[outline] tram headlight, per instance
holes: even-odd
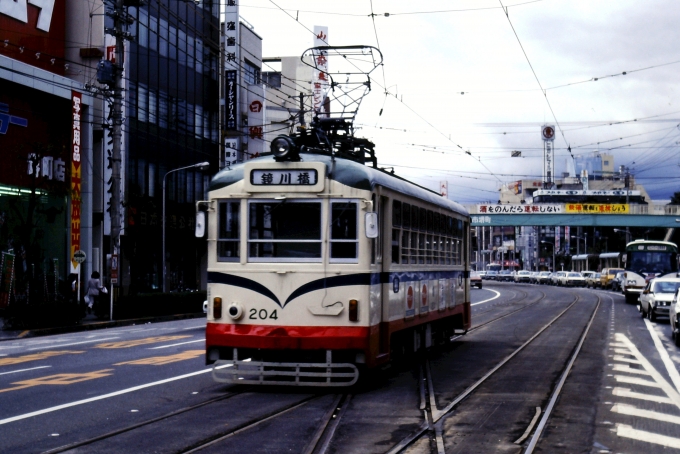
[[[229,307],[227,311],[228,316],[232,319],[234,320],[238,320],[239,319],[243,316],[244,312],[243,306],[239,303],[237,302],[233,302]]]
[[[297,147],[293,139],[288,136],[280,135],[271,142],[270,149],[274,156],[276,161],[287,161],[285,160],[295,161],[299,160],[299,156]]]

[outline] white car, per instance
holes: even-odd
[[[669,313],[672,336],[675,342],[676,346],[680,347],[680,290],[675,292],[675,294],[672,300]]]
[[[639,298],[641,315],[648,318],[651,321],[655,321],[658,316],[669,316],[669,312],[672,301],[677,291],[680,287],[680,278],[656,278],[649,281],[641,293]]]
[[[518,283],[519,282],[525,282],[529,283],[531,280],[531,272],[524,270],[522,270],[517,272],[514,276],[514,282]]]

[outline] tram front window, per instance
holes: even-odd
[[[249,258],[255,261],[321,261],[321,202],[301,202],[284,200],[282,201],[253,202],[249,203]]]
[[[676,254],[667,252],[657,252],[641,251],[639,252],[633,251],[628,258],[630,264],[629,269],[634,272],[639,273],[646,273],[665,274],[677,271],[676,260]]]

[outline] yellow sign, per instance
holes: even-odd
[[[178,335],[174,336],[162,336],[126,341],[97,344],[95,348],[111,349],[122,348],[127,348],[141,345],[164,342],[176,340],[185,338],[192,337],[191,335]]]
[[[79,354],[85,352],[79,351],[47,351],[49,352],[36,353],[18,357],[0,358],[0,366],[19,364],[21,363],[39,360],[47,359],[51,357],[63,355],[68,354]]]
[[[608,204],[586,203],[569,203],[564,205],[566,213],[602,214],[630,214],[629,204]]]
[[[59,374],[33,379],[11,383],[14,385],[19,385],[12,388],[0,389],[0,393],[33,387],[43,385],[68,385],[94,379],[101,378],[112,375],[110,372],[114,369],[104,369],[106,370],[95,371],[87,373],[75,374]]]
[[[193,359],[201,356],[205,354],[205,350],[189,350],[178,354],[167,356],[159,356],[139,359],[137,360],[123,362],[114,364],[115,366],[122,365],[163,365],[184,360]]]

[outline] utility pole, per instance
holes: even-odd
[[[132,38],[126,30],[127,25],[131,22],[126,10],[124,0],[113,0],[113,11],[107,13],[113,20],[114,27],[105,31],[115,37],[115,51],[113,94],[113,100],[111,114],[112,125],[111,129],[112,149],[109,163],[111,170],[111,177],[110,188],[111,194],[110,219],[111,223],[110,240],[110,251],[112,258],[120,253],[121,211],[121,178],[122,146],[123,101],[124,53],[124,40]],[[112,290],[114,284],[119,285],[118,276],[112,276]],[[113,299],[113,290],[111,297]]]

